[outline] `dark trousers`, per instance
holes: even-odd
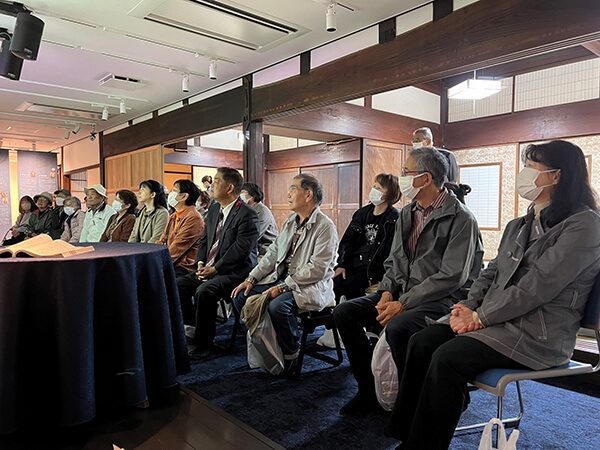
[[[277,336],[277,341],[282,350],[285,359],[293,359],[297,357],[299,348],[298,323],[296,316],[298,308],[293,296],[292,292],[285,292],[269,302],[267,310],[271,317],[271,320]],[[253,295],[260,294],[282,281],[278,281],[272,284],[262,285],[258,285],[252,288],[248,296],[241,292],[233,299],[234,307],[241,312],[247,298]]]
[[[222,278],[218,275],[209,280],[203,281],[199,281],[195,272],[190,272],[185,275],[177,277],[177,282],[182,309],[184,322],[186,324],[193,324],[196,328],[193,343],[200,348],[205,349],[211,347],[216,333],[216,320],[218,304],[218,299],[230,296],[233,289],[228,283],[223,283]],[[192,304],[192,296],[194,299],[194,304]]]
[[[334,319],[345,347],[348,358],[360,391],[366,394],[374,393],[374,380],[371,370],[372,348],[366,335],[364,328],[377,333],[381,331],[382,327],[376,319],[379,314],[375,307],[381,298],[378,292],[339,304],[334,310]],[[398,373],[401,377],[408,341],[411,335],[425,327],[425,316],[436,319],[448,313],[449,308],[439,302],[429,302],[414,308],[403,312],[392,319],[387,326],[386,336],[391,348],[394,359],[399,368]]]
[[[423,329],[427,326],[425,319],[427,317],[436,320],[449,313],[451,308],[440,302],[428,302],[406,311],[391,319],[386,328],[386,338],[391,350],[393,358],[397,368],[398,374],[398,381],[400,382],[404,370],[408,344],[410,337]]]
[[[507,368],[524,369],[524,366],[501,354],[482,342],[466,336],[456,336],[448,325],[432,325],[412,336],[409,340],[406,363],[403,376],[400,382],[398,396],[385,432],[403,441],[407,449],[448,449],[468,396],[467,383],[480,373],[491,368]]]
[[[353,273],[347,270],[347,277],[345,280],[342,275],[339,275],[333,279],[334,285],[334,291],[336,299],[339,299],[343,294],[348,299],[352,299],[364,296],[365,294],[365,290],[369,284],[366,272]]]
[[[382,327],[376,320],[378,313],[375,307],[381,298],[377,292],[369,295],[349,300],[336,306],[333,311],[334,320],[345,347],[347,356],[349,361],[360,392],[367,394],[374,394],[374,381],[371,369],[371,362],[373,349],[365,333],[364,327],[377,333],[381,331]]]

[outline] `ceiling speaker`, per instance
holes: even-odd
[[[36,60],[37,58],[42,36],[44,26],[44,22],[40,19],[28,13],[22,12],[17,15],[17,17],[10,46],[10,51],[17,57],[28,60]]]
[[[24,60],[13,55],[10,50],[10,40],[3,40],[0,51],[0,76],[13,80],[19,80]]]

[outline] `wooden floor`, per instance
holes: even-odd
[[[77,449],[96,450],[140,449],[147,450],[226,450],[230,449],[257,450],[284,449],[279,445],[245,425],[215,406],[185,388],[173,392],[169,406],[124,411],[108,420],[98,421],[83,426],[58,430],[44,430],[33,424],[30,430],[10,436],[0,436],[0,450],[42,450],[58,449],[73,450]]]

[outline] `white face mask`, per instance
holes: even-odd
[[[169,193],[168,198],[168,204],[174,208],[176,207],[179,202],[179,201],[176,200],[176,198],[179,194],[178,192],[173,191]]]
[[[369,194],[369,199],[372,204],[376,206],[379,205],[383,203],[383,196],[384,194],[380,191],[374,188],[372,188]]]
[[[21,208],[25,211],[30,211],[31,209],[31,204],[28,202],[21,204]]]
[[[250,199],[250,198],[251,197],[246,194],[242,193],[240,196],[243,202],[244,201],[245,203],[249,203]]]
[[[55,200],[57,206],[63,206],[64,202],[64,198],[60,197],[56,197]]]
[[[415,198],[418,194],[422,188],[421,186],[417,188],[413,186],[413,182],[414,178],[420,177],[426,173],[423,173],[415,176],[403,176],[399,177],[399,183],[400,189],[403,195],[411,200]]]
[[[422,141],[420,142],[413,142],[412,144],[412,148],[414,149],[418,149],[423,147],[423,143]]]
[[[543,190],[543,188],[551,185],[551,184],[540,186],[538,186],[534,183],[541,173],[554,172],[559,169],[552,169],[544,171],[540,171],[536,169],[528,167],[524,167],[519,173],[516,178],[516,189],[519,195],[525,199],[533,202],[537,199]]]
[[[75,211],[74,207],[71,207],[68,206],[64,207],[64,212],[69,216],[73,215]]]
[[[118,213],[118,212],[122,211],[123,205],[122,203],[117,200],[114,200],[112,204],[113,209]]]

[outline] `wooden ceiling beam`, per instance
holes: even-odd
[[[391,42],[373,46],[312,70],[307,74],[296,76],[271,85],[255,89],[253,93],[253,119],[291,114],[335,103],[456,75],[477,69],[503,64],[532,56],[579,45],[600,38],[600,2],[593,0],[571,0],[566,8],[563,0],[530,0],[526,2],[519,0],[481,0],[456,11],[437,21],[424,25],[399,36]]]
[[[581,45],[598,57],[600,57],[600,42],[596,40],[585,43]]]
[[[425,126],[430,127],[434,135],[441,139],[439,124],[346,103],[341,103],[290,116],[268,119],[264,122],[266,127],[282,127],[300,130],[310,130],[314,132],[326,132],[345,136],[408,144],[412,141],[412,133],[415,129]]]

